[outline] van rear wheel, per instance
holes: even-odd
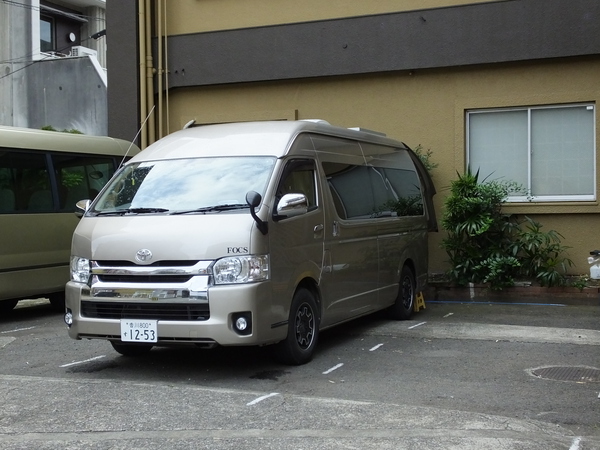
[[[3,300],[1,301],[0,302],[0,312],[8,312],[15,308],[18,302],[18,300]]]
[[[274,356],[276,360],[284,364],[293,365],[300,365],[309,362],[312,358],[315,347],[318,339],[319,329],[319,323],[317,305],[313,295],[310,291],[304,288],[300,288],[294,295],[290,311],[290,315],[288,325],[288,333],[286,339],[275,345],[274,352]]]
[[[410,267],[404,266],[401,272],[398,295],[394,304],[390,309],[392,318],[396,320],[408,320],[411,316],[413,311],[416,295],[416,283],[414,275]]]
[[[142,356],[147,354],[151,350],[153,346],[149,344],[127,343],[123,343],[119,341],[110,341],[111,344],[114,350],[124,356],[133,357]]]

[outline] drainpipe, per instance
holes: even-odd
[[[146,0],[145,5],[145,28],[146,72],[146,96],[147,100],[146,105],[147,111],[152,111],[154,106],[154,81],[153,79],[154,73],[151,40],[151,0]],[[152,144],[156,140],[155,133],[155,115],[151,113],[146,125],[148,136],[148,144]]]
[[[158,100],[158,140],[164,136],[163,131],[163,59],[163,34],[162,30],[163,22],[162,24],[163,16],[163,0],[157,0],[156,10],[157,9],[156,25],[157,33],[157,40],[158,78],[157,84]]]
[[[164,13],[164,33],[165,37],[164,42],[164,66],[165,88],[165,96],[166,132],[167,135],[170,134],[170,128],[169,121],[170,123],[169,100],[169,80],[168,75],[169,71],[168,60],[168,47],[167,16],[167,1],[165,0],[164,1],[165,8]]]
[[[146,52],[145,27],[145,14],[146,16],[145,0],[138,0],[138,32],[139,54],[139,66],[138,70],[140,86],[139,93],[140,110],[139,125],[141,127],[147,115],[146,92],[146,78],[145,74],[146,70],[145,58]],[[140,132],[140,148],[143,149],[147,147],[147,134],[143,128]]]

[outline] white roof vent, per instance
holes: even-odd
[[[351,127],[348,129],[357,131],[385,137],[387,136],[386,133],[376,131],[364,128],[358,127]]]
[[[300,121],[310,122],[315,123],[320,123],[328,125],[330,125],[330,123],[325,120],[319,119],[301,119]]]

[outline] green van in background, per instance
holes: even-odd
[[[112,176],[123,160],[138,153],[140,148],[126,141],[105,137],[0,126],[0,313],[12,310],[21,299],[46,297],[57,308],[64,308],[64,287],[69,278],[69,260],[72,234],[79,220],[75,213],[77,200],[94,198]]]

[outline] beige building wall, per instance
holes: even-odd
[[[167,14],[168,33],[172,35],[280,24],[293,23],[348,17],[418,10],[499,1],[497,0],[326,0],[305,0],[301,1],[289,0],[249,0],[241,2],[237,0],[204,1],[200,0],[177,0],[177,8],[168,7]]]
[[[380,131],[407,144],[433,152],[436,211],[439,223],[451,181],[465,170],[465,112],[471,109],[566,104],[589,102],[597,106],[600,95],[600,24],[600,6],[588,0],[380,0],[365,1],[273,0],[143,0],[133,3],[109,0],[107,10],[112,35],[121,45],[109,48],[111,122],[112,136],[128,138],[136,134],[151,109],[155,112],[145,129],[153,130],[146,142],[175,131],[193,119],[197,124],[270,119],[284,120],[318,118],[343,127],[359,126]],[[542,223],[544,232],[553,229],[562,234],[575,266],[568,271],[572,274],[588,273],[587,255],[600,244],[595,232],[600,212],[598,201],[506,204],[505,212],[529,215]],[[447,255],[440,245],[445,232],[430,234],[430,273],[448,270]],[[138,20],[153,31],[139,34],[129,25]],[[596,136],[600,129],[596,113]]]
[[[400,72],[396,73],[222,86],[183,88],[170,91],[168,102],[168,125],[171,132],[193,119],[200,123],[277,119],[281,120],[318,118],[343,127],[358,126],[384,132],[391,137],[403,141],[413,148],[419,145],[433,152],[432,161],[439,165],[432,173],[437,188],[436,203],[438,223],[443,213],[443,203],[451,181],[465,169],[465,112],[470,109],[517,106],[527,106],[600,101],[600,86],[597,75],[600,71],[600,58],[585,57],[541,62],[515,63],[487,66]],[[572,203],[532,203],[508,205],[505,211],[529,215],[543,223],[543,231],[556,230],[564,236],[563,243],[571,247],[568,254],[577,266],[570,269],[571,274],[589,273],[586,257],[593,246],[600,248],[600,240],[597,235],[600,207],[597,201]],[[430,234],[430,273],[442,272],[448,269],[446,252],[439,246],[445,232]],[[596,122],[596,134],[600,127]]]

